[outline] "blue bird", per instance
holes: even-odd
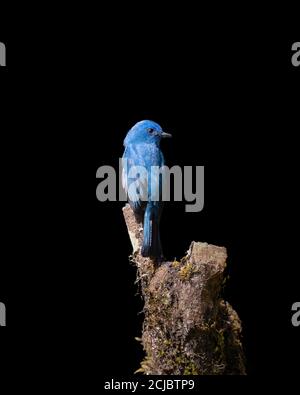
[[[162,191],[162,178],[160,173],[151,172],[151,169],[155,166],[160,169],[164,164],[164,158],[160,146],[161,138],[168,137],[172,137],[171,134],[165,133],[157,123],[149,120],[143,120],[134,125],[129,131],[124,141],[125,150],[123,156],[123,164],[122,183],[127,195],[128,200],[139,222],[143,221],[143,243],[141,253],[145,257],[150,257],[155,259],[159,259],[163,256],[160,239],[159,226],[163,205],[161,197]]]

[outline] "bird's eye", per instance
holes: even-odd
[[[153,134],[155,130],[152,128],[148,128],[148,130],[149,134]]]

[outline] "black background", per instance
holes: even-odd
[[[57,179],[43,175],[34,177],[35,187],[49,189],[52,205],[47,205],[43,193],[35,194],[33,201],[39,212],[38,234],[54,211],[56,224],[43,234],[48,241],[26,243],[21,255],[40,249],[37,263],[25,267],[15,253],[14,235],[24,235],[28,230],[20,216],[7,223],[5,237],[10,257],[1,265],[0,301],[7,303],[8,325],[3,343],[7,345],[9,331],[15,335],[26,325],[31,341],[38,334],[43,342],[49,329],[70,332],[79,327],[82,341],[102,365],[101,370],[105,375],[132,375],[144,354],[134,337],[141,335],[142,302],[136,294],[135,271],[128,261],[131,248],[121,210],[123,204],[117,202],[101,203],[87,193],[89,186],[83,186],[90,174],[103,164],[117,166],[123,151],[123,140],[129,128],[140,119],[152,119],[173,134],[173,139],[162,143],[167,165],[205,165],[205,208],[200,214],[185,213],[183,203],[171,203],[165,206],[161,227],[165,255],[169,259],[182,257],[193,239],[227,247],[230,279],[225,294],[242,319],[248,373],[253,376],[279,375],[292,377],[298,371],[299,330],[291,325],[291,304],[299,299],[298,226],[298,159],[297,144],[298,110],[296,81],[300,71],[291,65],[291,44],[300,39],[293,31],[293,23],[283,17],[280,21],[291,28],[284,30],[271,17],[233,18],[232,23],[199,13],[151,12],[150,8],[139,17],[132,14],[120,19],[99,12],[99,19],[74,26],[74,33],[55,34],[53,29],[41,39],[36,31],[26,31],[26,39],[8,30],[1,32],[0,39],[8,46],[7,69],[1,68],[1,97],[2,115],[9,120],[6,129],[9,141],[17,135],[20,139],[9,145],[9,160],[3,155],[3,173],[9,185],[17,183],[8,173],[19,160],[18,150],[24,153],[23,142],[33,143],[38,159],[49,154],[53,172],[59,167]],[[27,211],[26,204],[4,192],[3,197],[7,204],[13,203],[12,214]],[[67,322],[49,319],[49,308],[55,302]],[[33,165],[24,165],[27,173],[38,168],[36,160]],[[80,310],[70,317],[74,304]],[[24,300],[30,301],[30,310],[24,306]],[[73,281],[74,271],[80,279]],[[24,336],[16,341],[21,346]]]
[[[1,83],[0,87],[1,123],[1,129],[3,134],[4,123],[5,125],[6,103],[6,99],[8,83],[8,73],[6,68],[0,66],[0,73],[1,71],[0,79],[1,77],[0,83]],[[7,268],[7,264],[3,261],[1,265],[0,284],[0,302],[5,303],[6,306],[8,302],[8,288],[7,275],[8,273]],[[8,38],[8,33],[3,27],[3,17],[1,14],[0,20],[0,24],[1,28],[0,33],[0,41],[6,43]],[[4,208],[7,202],[5,188],[3,188],[2,195],[2,202]],[[1,169],[5,168],[5,158],[1,154]],[[8,239],[7,235],[5,233],[3,240],[3,245],[5,245]],[[3,172],[3,180],[6,180],[5,172]],[[5,331],[1,335],[6,336]],[[3,144],[2,149],[3,151]]]
[[[142,119],[152,119],[160,123],[165,130],[173,133],[173,140],[162,143],[168,165],[205,165],[205,209],[199,214],[184,213],[184,204],[172,203],[166,205],[161,225],[163,246],[167,258],[182,257],[192,239],[224,246],[228,249],[228,257],[230,279],[225,296],[238,312],[242,320],[248,373],[253,375],[292,374],[298,370],[296,361],[299,350],[299,331],[291,326],[291,304],[299,298],[299,270],[295,255],[296,235],[294,228],[298,217],[296,201],[297,135],[296,71],[290,64],[291,37],[266,26],[259,26],[259,30],[241,25],[222,31],[222,37],[212,35],[194,23],[183,32],[175,21],[162,40],[153,41],[153,31],[146,35],[146,41],[142,45],[135,37],[135,30],[123,40],[120,36],[114,43],[105,63],[110,71],[109,92],[105,91],[104,115],[101,111],[100,130],[93,133],[95,152],[95,169],[104,164],[117,166],[116,152],[122,154],[122,141],[131,125]],[[143,308],[138,296],[134,297],[136,289],[133,285],[135,272],[124,258],[130,253],[130,245],[121,213],[121,204],[95,202],[95,249],[95,265],[99,267],[102,280],[110,282],[108,299],[106,287],[100,286],[100,302],[104,307],[98,326],[104,329],[104,337],[99,340],[99,349],[103,352],[105,374],[130,374],[138,365],[143,353],[133,338],[140,335],[141,317],[136,314]],[[97,299],[98,290],[96,285],[94,299]]]

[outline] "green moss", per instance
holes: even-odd
[[[198,375],[198,371],[196,366],[194,362],[190,362],[185,366],[183,374],[186,375]]]
[[[194,265],[190,262],[187,263],[187,264],[180,268],[179,275],[182,280],[186,280],[190,279],[190,278],[194,271],[193,266]]]
[[[147,373],[151,368],[152,361],[151,358],[147,357],[145,357],[141,364],[140,368],[135,371],[134,373],[140,373],[147,374]]]
[[[178,267],[179,269],[180,263],[180,262],[175,259],[172,264],[173,267],[177,269]]]

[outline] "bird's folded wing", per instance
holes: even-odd
[[[122,183],[123,187],[127,194],[129,200],[136,209],[140,207],[142,201],[147,201],[148,195],[148,174],[146,164],[143,156],[139,155],[135,148],[130,146],[126,148],[122,160]]]

